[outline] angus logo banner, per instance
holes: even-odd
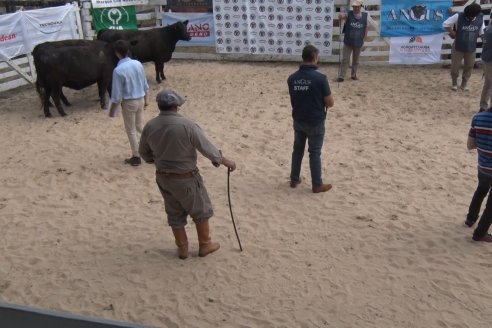
[[[427,35],[445,32],[441,24],[449,17],[448,9],[452,6],[452,0],[428,0],[424,1],[406,0],[381,0],[381,37],[404,36]]]

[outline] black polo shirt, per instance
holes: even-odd
[[[312,125],[317,125],[324,121],[326,117],[324,97],[331,95],[331,91],[327,79],[325,75],[317,71],[318,67],[315,65],[308,65],[302,64],[297,72],[291,75],[287,80],[292,108],[292,116],[295,121]]]

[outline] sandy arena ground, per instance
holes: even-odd
[[[476,182],[476,153],[465,150],[471,117],[479,109],[482,69],[474,69],[469,92],[451,92],[449,70],[436,66],[405,67],[360,65],[360,81],[333,82],[337,72],[337,65],[320,64],[320,71],[329,76],[336,107],[330,109],[322,157],[325,182],[333,183],[333,190],[323,194],[312,194],[307,154],[302,169],[303,182],[296,190],[288,186],[293,133],[286,78],[299,67],[297,63],[247,63],[174,60],[166,64],[166,81],[161,86],[155,83],[152,63],[145,65],[151,88],[146,120],[158,114],[154,95],[163,88],[173,88],[188,100],[180,112],[196,121],[226,156],[237,161],[238,170],[230,175],[233,213],[244,250],[240,253],[229,213],[226,168],[215,169],[203,156],[198,163],[217,213],[211,222],[212,235],[222,246],[219,252],[199,259],[194,223],[187,225],[191,255],[186,261],[178,260],[171,231],[166,222],[162,199],[154,180],[154,166],[146,164],[135,168],[122,164],[130,152],[121,116],[111,119],[99,107],[95,85],[82,91],[64,90],[73,106],[66,109],[69,115],[63,118],[52,108],[53,119],[45,119],[33,85],[0,94],[0,232],[0,301],[160,327],[389,327],[490,327],[492,296],[492,245],[471,242],[472,229],[462,226]]]

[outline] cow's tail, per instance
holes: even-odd
[[[98,31],[97,35],[97,39],[100,40],[101,40],[101,36],[106,30],[107,29],[102,29]]]
[[[42,106],[44,105],[44,101],[46,93],[45,86],[44,88],[44,83],[42,83],[42,74],[40,71],[39,55],[36,50],[37,50],[36,47],[35,47],[32,53],[33,54],[34,64],[36,71],[37,76],[35,84],[38,95],[40,97]]]

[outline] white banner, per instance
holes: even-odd
[[[214,17],[217,53],[235,54],[288,55],[300,56],[304,47],[308,44],[316,46],[320,51],[320,56],[330,56],[332,52],[332,41],[334,6],[334,0],[214,0]]]
[[[440,62],[443,37],[443,33],[438,34],[421,36],[393,37],[390,38],[390,49],[389,62],[392,64],[432,64]]]
[[[125,6],[140,5],[146,5],[148,4],[148,0],[91,0],[92,6],[94,8],[99,8],[120,7]]]
[[[2,31],[0,35],[0,61],[4,61],[20,55],[30,53],[37,44],[49,41],[53,41],[83,38],[78,33],[75,14],[76,5],[68,4],[64,6],[25,11],[21,11],[11,14],[0,15],[0,26],[2,26]]]
[[[211,13],[171,13],[167,12],[163,14],[162,25],[165,26],[170,25],[180,21],[188,20],[187,30],[191,37],[192,37],[190,41],[179,41],[176,46],[195,46],[199,45],[208,46],[215,46],[215,38],[213,14]]]
[[[30,52],[30,50],[27,45],[24,39],[24,34],[22,28],[22,17],[21,12],[15,12],[17,13],[0,15],[0,26],[2,26],[0,37],[0,61],[4,61],[11,58]]]

